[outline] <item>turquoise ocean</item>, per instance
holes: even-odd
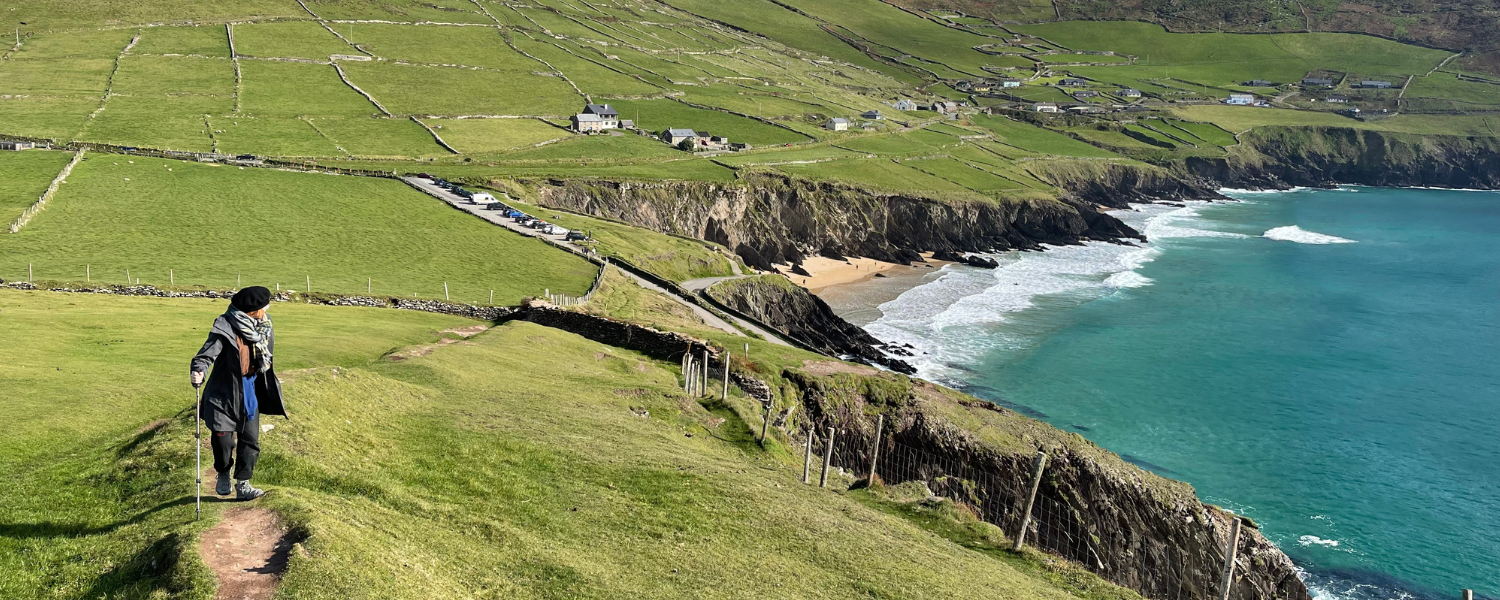
[[[1202,499],[1253,518],[1265,534],[1296,560],[1316,597],[1334,599],[1457,598],[1461,588],[1473,588],[1480,597],[1500,598],[1500,192],[1351,187],[1266,193],[1225,191],[1240,202],[1149,205],[1112,213],[1149,235],[1145,245],[1090,244],[999,256],[1002,266],[994,271],[949,265],[880,307],[880,316],[865,325],[876,337],[917,346],[919,373],[1081,434],[1144,468],[1193,484]]]

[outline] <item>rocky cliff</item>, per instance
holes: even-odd
[[[551,181],[538,187],[542,204],[615,219],[658,231],[701,238],[725,245],[753,266],[770,270],[774,264],[799,264],[807,255],[860,256],[901,263],[920,260],[919,253],[929,251],[971,252],[1037,248],[1041,244],[1069,244],[1087,240],[1113,240],[1139,237],[1138,233],[1111,216],[1099,212],[1089,201],[1070,195],[1057,199],[1031,195],[1007,200],[984,198],[937,199],[876,191],[840,183],[816,182],[768,173],[752,173],[731,184],[703,182],[623,182],[588,180]]]
[[[904,376],[827,362],[781,373],[798,390],[804,413],[802,435],[832,427],[839,431],[835,464],[863,476],[868,467],[877,415],[885,415],[877,475],[888,485],[919,478],[937,494],[954,499],[1011,535],[1016,533],[1036,451],[1049,454],[1027,541],[1072,559],[1109,580],[1154,599],[1187,600],[1218,598],[1233,515],[1199,500],[1190,485],[1148,473],[1082,438],[981,400]],[[1235,600],[1308,600],[1309,595],[1292,562],[1247,521],[1237,547],[1236,576],[1229,597]]]
[[[1417,135],[1331,127],[1263,127],[1239,135],[1240,144],[1231,148],[1227,157],[1218,159],[1190,158],[1174,169],[1185,178],[1206,180],[1225,187],[1278,189],[1293,186],[1324,187],[1340,184],[1383,186],[1500,189],[1500,138],[1433,135]]]
[[[843,357],[867,364],[877,364],[902,373],[913,374],[915,369],[895,356],[911,353],[906,349],[888,346],[858,327],[842,319],[821,299],[779,275],[769,275],[720,282],[706,291],[718,301],[794,337],[827,355]]]

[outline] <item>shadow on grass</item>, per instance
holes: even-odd
[[[109,533],[124,526],[139,523],[151,515],[166,509],[184,505],[191,505],[195,500],[193,496],[185,496],[158,505],[129,518],[106,525],[95,525],[74,524],[46,521],[34,523],[0,523],[0,538],[24,539],[77,537]],[[234,499],[207,495],[202,498],[205,503],[229,502],[238,502]]]

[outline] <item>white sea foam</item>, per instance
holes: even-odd
[[[1046,298],[1048,302],[1083,302],[1122,290],[1151,285],[1152,280],[1135,272],[1161,254],[1161,240],[1196,237],[1248,237],[1206,228],[1196,209],[1205,202],[1186,206],[1146,205],[1109,213],[1145,234],[1153,242],[1138,246],[1102,243],[1047,248],[1046,252],[1012,252],[995,256],[1001,265],[993,271],[953,265],[940,270],[938,278],[879,306],[882,316],[865,327],[872,335],[886,342],[910,344],[920,352],[909,361],[923,378],[955,384],[965,380],[964,365],[973,365],[988,352],[1001,348],[1019,349],[1028,346],[1036,333],[997,327]]]
[[[1232,197],[1236,195],[1249,194],[1276,194],[1301,191],[1308,188],[1297,186],[1289,189],[1283,190],[1266,189],[1258,190],[1230,188],[1222,188],[1217,191],[1220,193]]]
[[[1264,233],[1263,237],[1274,240],[1295,242],[1305,244],[1325,244],[1356,243],[1354,240],[1304,230],[1295,225],[1272,228]]]
[[[1327,547],[1338,547],[1340,543],[1338,540],[1324,539],[1314,535],[1304,535],[1299,538],[1299,544],[1303,546],[1308,546],[1315,545]]]

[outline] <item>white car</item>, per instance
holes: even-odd
[[[564,235],[568,233],[568,230],[562,227],[555,225],[548,225],[543,229],[543,233],[550,235]]]

